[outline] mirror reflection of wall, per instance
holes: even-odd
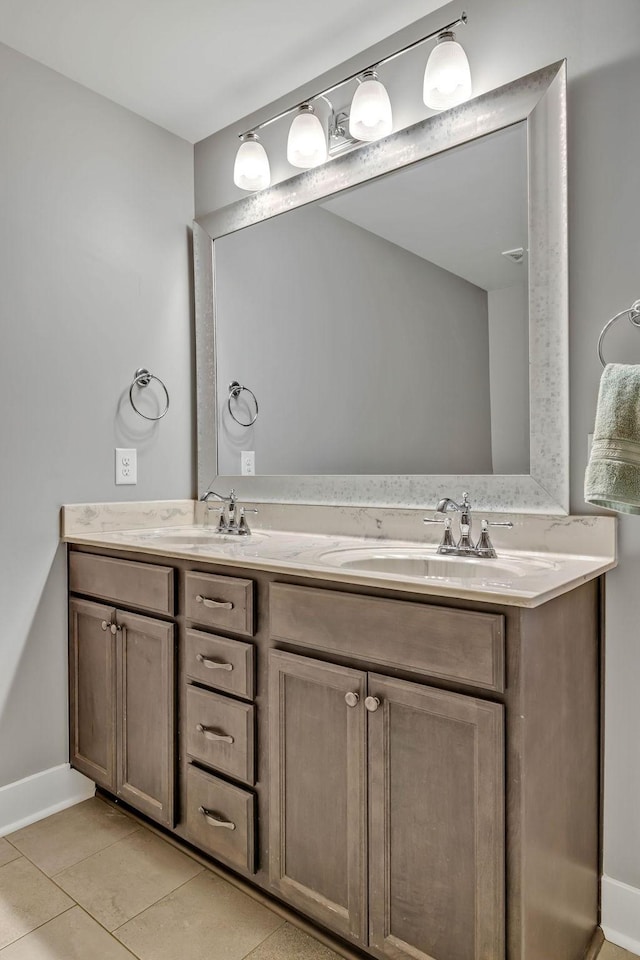
[[[218,398],[218,454],[220,475],[239,475],[241,450],[255,450],[256,473],[264,475],[377,474],[526,474],[529,470],[528,328],[526,123],[521,123],[343,193],[231,234],[215,241],[216,339]],[[261,413],[253,427],[242,428],[230,418],[227,408],[228,385],[233,379],[250,387],[258,398]],[[250,419],[251,409],[243,398],[237,408],[240,419]]]

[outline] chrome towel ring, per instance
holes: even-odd
[[[634,302],[631,307],[624,310],[617,314],[608,321],[603,328],[599,336],[597,348],[598,356],[603,367],[607,365],[603,355],[603,342],[605,335],[609,329],[617,320],[626,315],[628,315],[629,322],[636,327],[640,327],[640,299]]]
[[[229,385],[229,391],[227,404],[230,415],[235,422],[244,427],[248,427],[254,424],[258,418],[259,408],[257,399],[252,390],[236,381],[232,381]],[[255,407],[255,412],[252,418],[247,422],[240,420],[234,413],[232,407],[232,400],[237,401],[243,391],[248,393],[252,397]]]
[[[165,384],[160,378],[152,374],[145,368],[138,368],[134,374],[134,378],[130,386],[129,393],[129,398],[134,411],[140,416],[149,421],[157,421],[163,418],[168,411],[170,403],[169,393]],[[135,387],[142,389],[148,386],[151,380],[156,380],[165,392],[166,404],[164,410],[157,417],[150,416],[141,412],[136,405],[133,398],[133,392]]]

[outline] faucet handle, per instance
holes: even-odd
[[[495,559],[497,555],[489,536],[488,528],[491,526],[496,526],[512,528],[514,524],[510,521],[499,522],[497,521],[489,521],[484,518],[481,522],[481,534],[476,549],[478,555],[486,558]]]
[[[438,548],[449,547],[454,548],[455,546],[451,531],[452,527],[452,521],[450,517],[447,517],[442,519],[430,518],[424,518],[422,523],[428,524],[426,523],[444,524],[444,531],[442,540]]]
[[[238,535],[247,535],[251,534],[251,531],[246,520],[245,514],[248,513],[258,514],[258,509],[254,508],[247,508],[243,506],[240,509],[240,515],[238,525]]]

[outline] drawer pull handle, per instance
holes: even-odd
[[[218,669],[228,671],[233,671],[233,664],[225,662],[220,662],[215,660],[200,653],[199,652],[196,656],[197,661],[207,668],[210,669]]]
[[[380,699],[376,697],[368,696],[365,700],[365,706],[368,711],[373,712],[377,711],[381,703]]]
[[[229,735],[216,734],[214,728],[207,727],[200,723],[196,724],[196,730],[204,735],[206,739],[213,741],[218,741],[225,742],[230,744],[234,744],[234,738]]]
[[[231,830],[235,830],[237,826],[233,822],[225,820],[217,815],[215,812],[201,806],[199,808],[199,813],[203,815],[209,825],[217,827],[220,827]]]
[[[206,607],[212,609],[220,609],[233,610],[234,606],[231,601],[219,601],[206,598],[198,594],[195,599],[197,603],[201,603]]]

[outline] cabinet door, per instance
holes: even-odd
[[[270,652],[270,876],[273,887],[292,904],[339,933],[364,943],[366,934],[366,734],[364,699],[366,673],[277,651]]]
[[[369,675],[369,695],[381,701],[367,700],[369,711],[370,889],[370,945],[394,960],[500,960],[504,955],[504,813],[503,706],[377,675]]]
[[[175,646],[173,625],[144,616],[118,612],[118,661],[117,665],[118,737],[117,795],[162,824],[174,826],[175,764]]]
[[[109,626],[116,620],[113,608],[88,601],[72,599],[69,606],[70,629],[69,634],[70,757],[72,766],[106,789],[116,790],[116,733],[115,637]]]

